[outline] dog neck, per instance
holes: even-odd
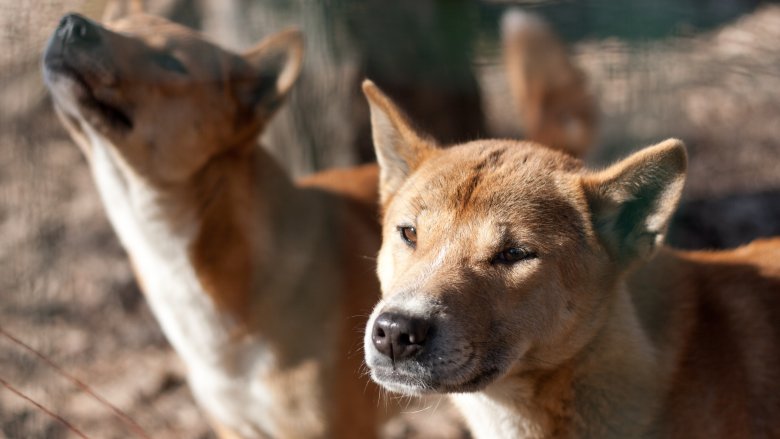
[[[647,437],[646,430],[657,414],[661,393],[655,355],[649,341],[643,333],[628,294],[621,288],[616,296],[608,319],[592,341],[572,359],[550,370],[525,370],[513,372],[480,392],[453,396],[477,438],[536,438],[561,437],[606,438]]]
[[[89,159],[92,173],[110,221],[122,244],[130,256],[137,277],[152,309],[170,342],[189,366],[199,357],[210,362],[217,361],[219,357],[217,348],[226,346],[231,335],[228,329],[235,324],[235,318],[225,313],[221,313],[205,293],[190,260],[189,249],[198,233],[200,225],[196,210],[187,201],[187,188],[172,186],[164,191],[159,190],[132,170],[114,146],[103,137],[87,129],[86,133],[91,145]],[[193,344],[191,340],[198,340],[198,344]]]
[[[157,185],[138,175],[109,141],[94,132],[86,132],[91,144],[90,163],[98,189],[112,225],[129,255],[138,279],[158,320],[171,343],[187,364],[223,362],[224,351],[248,325],[247,319],[268,293],[284,295],[285,291],[263,274],[274,271],[273,262],[279,258],[274,249],[285,248],[283,240],[289,239],[291,226],[280,217],[301,204],[291,182],[267,154],[253,145],[243,149],[244,153],[217,158],[185,184]],[[276,308],[276,319],[284,319],[285,308]],[[253,274],[259,268],[264,272]]]
[[[140,177],[126,163],[113,145],[95,133],[87,133],[91,143],[90,165],[109,218],[130,259],[147,300],[166,337],[187,366],[194,395],[212,416],[250,437],[266,434],[280,436],[286,427],[276,423],[285,416],[270,416],[276,410],[298,410],[294,431],[320,431],[324,414],[304,404],[311,395],[289,390],[272,405],[268,395],[275,382],[298,378],[306,392],[322,392],[315,385],[321,372],[310,359],[323,359],[336,347],[321,340],[335,340],[335,335],[326,333],[333,326],[335,311],[321,304],[331,297],[311,298],[327,280],[307,272],[307,264],[289,262],[294,258],[311,262],[308,251],[317,251],[299,246],[301,242],[318,242],[314,233],[325,234],[314,222],[327,220],[327,215],[314,215],[300,207],[308,204],[306,192],[296,190],[284,173],[264,151],[251,144],[241,154],[218,158],[187,184],[160,187]],[[307,332],[292,326],[308,324],[321,329],[322,339],[309,337],[296,343],[291,337]],[[311,300],[312,317],[304,316],[300,304]]]

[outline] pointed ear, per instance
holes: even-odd
[[[303,53],[304,45],[302,33],[295,29],[288,29],[267,37],[255,46],[244,53],[243,57],[253,70],[253,77],[240,80],[237,86],[238,98],[246,108],[255,108],[258,113],[265,117],[270,117],[283,101],[299,76],[303,60]]]
[[[622,264],[627,264],[637,258],[648,258],[662,241],[669,221],[681,196],[687,168],[687,158],[684,144],[678,139],[670,139],[656,145],[643,149],[603,171],[583,177],[583,187],[589,206],[595,230],[612,255]]]
[[[119,19],[129,15],[144,13],[144,5],[142,0],[110,0],[106,5],[100,22],[106,23]]]
[[[420,134],[413,128],[406,115],[370,80],[365,80],[362,87],[369,104],[371,117],[372,135],[374,145],[380,170],[380,201],[383,206],[388,202],[410,174],[436,148],[435,142],[427,136]]]

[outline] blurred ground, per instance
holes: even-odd
[[[78,1],[21,2],[0,0],[0,247],[0,325],[39,350],[128,413],[155,438],[205,438],[211,436],[184,383],[182,365],[169,348],[131,276],[127,261],[107,222],[84,161],[53,116],[38,74],[38,61],[45,39],[63,12],[74,9],[95,13],[100,2]],[[603,138],[589,160],[598,166],[628,151],[670,136],[683,138],[689,145],[691,167],[686,198],[711,200],[757,193],[775,194],[780,187],[780,6],[767,6],[715,31],[645,43],[613,39],[578,43],[572,50],[590,78],[603,112]],[[112,415],[28,353],[0,338],[0,377],[78,426],[91,437],[118,438],[130,435]],[[476,73],[489,134],[513,136],[521,134],[497,60],[478,59]],[[63,426],[0,386],[0,438],[55,438],[68,436]],[[445,404],[435,399],[421,405],[427,408],[389,427],[390,437],[456,436],[460,434]],[[312,160],[291,152],[285,157],[289,169],[306,169]],[[341,63],[326,74],[334,78],[349,71],[349,57],[341,57]],[[345,155],[321,161],[322,166],[354,161],[358,155]],[[357,134],[332,134],[347,142]],[[278,125],[294,131],[297,127],[289,120]],[[706,215],[718,215],[719,208]]]

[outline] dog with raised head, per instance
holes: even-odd
[[[699,438],[780,437],[780,269],[780,239],[758,241],[736,250],[720,252],[680,252],[662,246],[664,233],[684,187],[687,157],[683,143],[673,139],[648,147],[602,171],[588,171],[578,159],[532,142],[484,139],[440,150],[433,139],[417,131],[401,110],[369,81],[363,87],[370,104],[373,135],[380,168],[380,195],[383,214],[383,242],[377,263],[383,297],[369,318],[364,341],[366,362],[374,380],[389,390],[406,394],[450,393],[477,439],[565,437],[610,438],[658,437]]]
[[[360,346],[365,317],[380,294],[371,258],[378,251],[380,235],[376,209],[376,167],[331,171],[295,184],[256,140],[297,79],[302,59],[302,36],[295,30],[273,35],[242,55],[226,51],[188,29],[158,17],[135,13],[101,25],[75,13],[63,17],[47,45],[43,63],[44,76],[60,119],[85,154],[109,218],[132,263],[138,281],[168,340],[186,364],[192,393],[222,437],[262,438],[374,438],[384,405],[378,404],[378,389],[360,374],[362,359],[354,350]]]

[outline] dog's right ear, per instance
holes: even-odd
[[[593,225],[607,249],[621,265],[627,265],[637,259],[647,259],[662,241],[668,224],[681,196],[686,174],[687,160],[684,144],[676,139],[671,139],[644,149],[600,172],[584,176],[582,184],[590,208]]]
[[[267,37],[255,46],[244,53],[243,57],[254,71],[253,78],[242,78],[237,85],[237,91],[240,102],[247,108],[254,108],[256,113],[264,119],[269,118],[281,104],[299,76],[302,66],[304,45],[302,33],[296,29],[288,29]]]
[[[380,183],[379,187],[381,204],[385,205],[415,168],[436,148],[435,142],[427,136],[419,134],[412,126],[407,117],[371,80],[365,80],[362,87],[369,104],[371,117],[372,135],[374,145],[380,170]]]

